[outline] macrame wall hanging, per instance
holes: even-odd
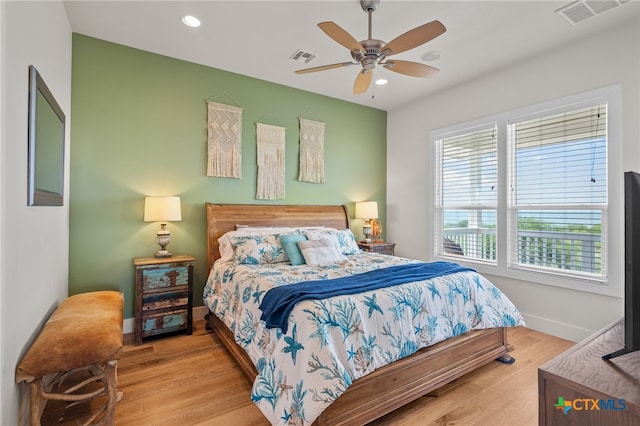
[[[285,199],[285,134],[286,128],[262,123],[256,123],[257,129],[257,165],[258,169],[257,182],[256,199],[265,200]]]
[[[300,147],[299,170],[299,181],[315,183],[325,183],[324,150],[324,133],[325,123],[300,117]]]
[[[231,178],[241,179],[242,175],[241,139],[242,127],[242,108],[238,106],[227,105],[207,100],[208,108],[208,149],[207,176]]]

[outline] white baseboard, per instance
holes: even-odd
[[[195,321],[199,320],[203,320],[205,316],[209,311],[208,307],[206,306],[199,306],[193,308],[193,320]]]
[[[193,319],[195,321],[204,319],[204,316],[208,313],[208,308],[205,306],[197,306],[192,309]],[[133,333],[135,324],[135,318],[128,318],[123,320],[123,334]]]
[[[134,328],[135,320],[134,318],[128,318],[123,320],[123,334],[129,334],[134,332]]]
[[[555,321],[533,315],[522,313],[527,327],[539,331],[562,338],[576,342],[582,341],[599,330],[590,330],[579,327],[576,326]]]

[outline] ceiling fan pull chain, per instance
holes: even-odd
[[[371,99],[374,99],[375,97],[375,86],[376,86],[375,84],[371,86]],[[375,80],[375,75],[373,71],[371,71],[372,73],[372,79]]]

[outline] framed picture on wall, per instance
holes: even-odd
[[[28,206],[63,206],[64,170],[65,120],[65,115],[34,65],[30,65],[29,70],[29,96],[28,119]]]

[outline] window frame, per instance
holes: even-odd
[[[457,136],[465,135],[489,130],[496,133],[496,162],[499,166],[498,151],[498,126],[496,122],[490,121],[470,127],[466,127],[441,135],[438,139],[434,140],[435,153],[434,157],[436,164],[434,176],[434,209],[435,211],[433,217],[437,219],[433,226],[437,231],[435,234],[435,253],[445,255],[440,250],[444,245],[444,210],[491,210],[495,211],[497,216],[499,194],[496,195],[496,201],[495,205],[484,204],[480,203],[476,204],[472,203],[468,204],[451,205],[445,206],[442,201],[443,177],[441,171],[443,166],[440,154],[443,148],[442,140],[454,138]],[[475,257],[465,257],[463,258],[492,265],[497,265],[497,258],[494,260]],[[496,178],[499,178],[499,174],[496,170]]]
[[[479,273],[521,281],[619,297],[622,293],[624,277],[624,236],[623,177],[620,134],[621,124],[621,93],[619,84],[602,88],[462,123],[431,131],[429,137],[431,160],[431,202],[429,206],[428,234],[433,236],[433,243],[429,245],[429,258],[453,261],[475,268]],[[607,188],[608,200],[601,233],[608,239],[608,267],[605,278],[601,279],[574,273],[569,275],[562,270],[530,268],[510,264],[509,241],[509,194],[507,190],[509,183],[510,142],[508,138],[509,124],[525,117],[537,115],[552,114],[563,109],[578,109],[582,106],[597,103],[606,103],[608,107],[607,116]],[[444,226],[437,201],[437,186],[440,182],[437,141],[487,126],[493,123],[497,125],[497,146],[498,194],[496,220],[496,240],[497,250],[495,263],[482,260],[443,253],[441,249],[443,242],[442,230]]]
[[[556,204],[539,204],[521,205],[516,202],[516,193],[512,190],[509,194],[507,214],[508,215],[507,232],[509,244],[507,248],[509,268],[522,270],[541,271],[552,273],[557,273],[563,276],[568,275],[576,277],[584,275],[584,279],[599,282],[607,282],[608,258],[606,251],[608,243],[607,233],[608,213],[608,203]],[[569,272],[555,268],[546,268],[542,266],[530,265],[518,261],[517,239],[518,230],[517,221],[518,213],[523,210],[539,210],[552,211],[581,210],[588,206],[592,210],[601,212],[601,220],[604,225],[601,229],[601,242],[605,251],[602,252],[602,259],[604,260],[602,273],[597,275],[573,270]],[[541,118],[546,118],[553,115],[574,112],[582,109],[609,104],[599,97],[585,102],[576,103],[549,110],[540,111],[511,118],[507,123],[508,183],[509,188],[517,188],[516,142],[514,138],[515,126],[520,123]],[[605,173],[609,172],[607,155],[609,146],[608,133],[606,128],[607,142],[605,154]],[[606,122],[608,122],[608,116],[604,115]],[[609,189],[607,184],[607,193]]]

